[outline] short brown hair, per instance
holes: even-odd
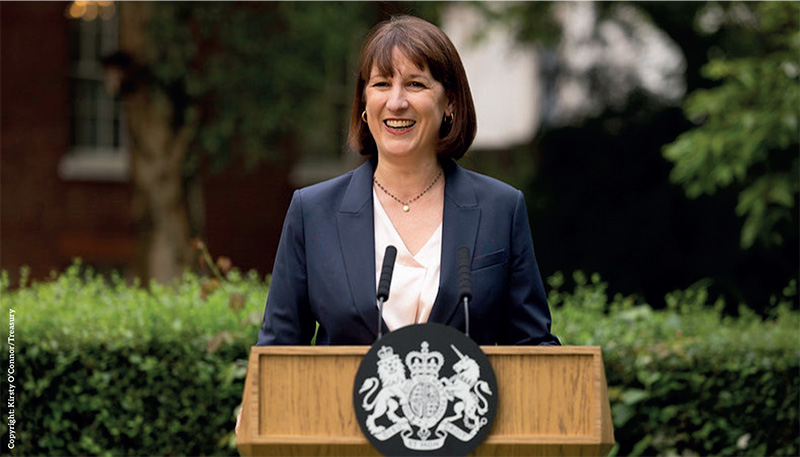
[[[373,66],[377,67],[383,74],[393,75],[392,51],[396,48],[420,68],[427,66],[433,77],[444,86],[445,94],[454,106],[454,118],[452,124],[442,123],[436,151],[441,156],[457,159],[463,156],[474,140],[477,124],[474,106],[465,70],[455,47],[445,33],[434,25],[422,19],[410,16],[397,16],[376,25],[369,34],[361,51],[349,132],[349,143],[352,148],[364,155],[372,155],[377,153],[377,147],[366,123],[362,121],[361,114],[365,108],[365,88]]]

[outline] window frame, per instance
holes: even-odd
[[[63,180],[74,181],[86,180],[95,181],[124,182],[130,180],[130,163],[126,137],[124,112],[119,98],[111,95],[106,91],[104,69],[100,60],[102,56],[111,54],[118,49],[119,37],[119,19],[117,13],[111,18],[105,19],[98,17],[91,20],[79,19],[69,19],[70,66],[69,70],[70,104],[69,149],[59,162],[58,173]],[[89,82],[88,87],[93,85],[97,95],[79,98],[78,88],[81,82]],[[80,128],[90,140],[86,141],[80,139]]]

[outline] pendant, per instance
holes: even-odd
[[[407,205],[403,205],[403,208],[402,208],[405,213],[406,211],[406,213],[410,211],[410,207]]]

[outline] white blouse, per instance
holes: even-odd
[[[397,248],[397,255],[390,287],[389,298],[384,304],[383,318],[390,330],[417,323],[426,323],[439,289],[442,231],[442,225],[439,226],[426,243],[415,255],[411,255],[382,206],[373,187],[376,286],[379,282],[386,246],[392,245]]]

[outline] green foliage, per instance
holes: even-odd
[[[301,2],[234,3],[223,2],[166,2],[153,4],[148,35],[150,42],[147,64],[159,86],[164,88],[184,118],[198,118],[202,124],[186,166],[187,173],[195,172],[203,155],[209,157],[213,168],[220,169],[227,164],[232,154],[240,154],[251,164],[265,158],[280,159],[280,144],[290,135],[309,131],[318,126],[310,121],[332,85],[339,91],[345,91],[339,85],[351,67],[360,43],[374,19],[372,7],[366,3]]]
[[[667,310],[658,311],[632,297],[618,295],[608,298],[605,285],[596,274],[590,278],[576,272],[573,291],[562,291],[566,279],[559,273],[547,280],[552,288],[549,297],[553,315],[554,333],[560,336],[564,344],[602,346],[619,455],[796,455],[800,450],[800,413],[796,404],[800,394],[800,315],[797,311],[797,284],[793,280],[780,297],[773,297],[774,312],[764,321],[748,308],[741,307],[738,318],[722,314],[724,302],[709,298],[707,281],[698,282],[685,291],[676,291],[666,296]]]
[[[497,25],[511,28],[514,32],[517,41],[524,43],[533,43],[551,45],[557,43],[561,33],[561,29],[552,12],[552,6],[554,2],[546,1],[539,1],[535,2],[505,2],[501,3],[485,2],[474,2],[469,4],[478,11],[488,20],[487,27],[476,31],[475,39],[480,40],[488,33],[489,27]]]
[[[800,120],[800,45],[800,5],[796,2],[763,2],[752,6],[758,18],[754,40],[762,44],[762,49],[754,50],[752,54],[735,58],[719,57],[711,59],[702,69],[703,76],[719,83],[715,88],[695,90],[685,101],[684,112],[698,126],[679,136],[675,142],[664,147],[663,155],[675,164],[670,179],[684,187],[687,196],[694,198],[734,184],[740,187],[736,214],[745,218],[741,234],[741,246],[748,249],[758,239],[766,245],[780,245],[790,224],[780,225],[784,221],[790,221],[796,216],[795,203],[800,193],[800,170],[797,157]]]
[[[166,342],[189,342],[225,331],[236,331],[236,337],[253,337],[249,324],[260,324],[267,287],[254,272],[244,275],[235,270],[228,273],[225,287],[216,289],[209,294],[204,291],[205,280],[187,272],[180,281],[166,287],[153,280],[147,288],[127,284],[117,274],[107,280],[76,262],[62,274],[53,276],[51,281],[19,288],[12,293],[5,290],[8,286],[7,275],[3,279],[3,292],[10,295],[3,300],[3,306],[17,309],[16,324],[27,333],[37,336],[37,344],[56,350],[64,344],[79,345],[103,341],[112,349],[137,346],[152,341]],[[240,310],[231,299],[238,294],[244,295],[244,305]]]
[[[402,14],[413,13],[432,21],[438,17],[439,2],[400,2],[390,5],[365,2],[154,2],[150,7],[146,64],[157,86],[166,92],[178,113],[177,119],[198,121],[199,127],[183,169],[187,175],[195,174],[205,156],[214,170],[222,170],[236,154],[249,166],[264,160],[294,160],[287,156],[287,145],[298,139],[323,138],[321,143],[339,153],[342,127],[347,122],[355,83],[354,74],[361,45],[369,29],[386,13]]]
[[[12,291],[5,272],[0,283],[3,316],[15,309],[17,389],[17,441],[11,455],[235,455],[233,430],[236,410],[241,399],[249,347],[256,340],[268,284],[255,274],[243,275],[232,269],[221,281],[188,274],[171,286],[128,284],[116,276],[106,280],[77,264],[45,283],[24,284]],[[561,273],[548,279],[555,332],[566,345],[602,345],[619,454],[644,455],[796,455],[800,449],[797,399],[800,394],[800,349],[796,283],[792,282],[775,301],[772,316],[763,320],[744,307],[737,318],[721,314],[721,303],[710,298],[704,281],[668,296],[669,309],[656,311],[632,297],[608,296],[601,278],[575,273],[570,287]]]
[[[3,316],[15,309],[17,389],[17,442],[11,455],[230,455],[233,451],[234,410],[241,398],[249,348],[253,344],[261,321],[267,284],[255,274],[243,275],[233,269],[223,285],[209,288],[207,280],[187,273],[181,281],[165,287],[153,281],[148,288],[126,284],[119,276],[106,279],[76,264],[47,283],[36,283],[10,292],[7,272],[3,272],[1,288]]]

